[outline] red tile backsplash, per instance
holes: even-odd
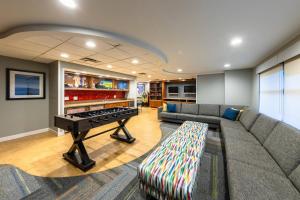
[[[69,100],[67,101],[71,101],[75,100],[73,98],[74,96],[78,96],[78,101],[86,100],[109,99],[114,99],[114,95],[116,95],[115,99],[121,99],[125,98],[125,91],[96,91],[78,90],[65,90],[65,97],[69,97]]]

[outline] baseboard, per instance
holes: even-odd
[[[49,128],[43,128],[45,129],[40,129],[32,131],[21,133],[9,136],[7,136],[0,138],[0,142],[1,142],[17,139],[24,137],[33,135],[41,133],[51,131],[55,131]]]

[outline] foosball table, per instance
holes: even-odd
[[[94,160],[90,159],[85,147],[83,141],[111,131],[115,131],[110,135],[113,138],[124,142],[131,143],[135,141],[135,138],[131,136],[128,130],[125,126],[131,117],[138,115],[138,108],[120,107],[115,108],[111,108],[91,111],[83,112],[72,114],[68,114],[55,116],[55,126],[64,130],[71,133],[73,139],[73,143],[68,152],[63,154],[64,159],[80,169],[86,171],[92,168],[95,164]],[[87,137],[87,135],[91,129],[104,125],[109,124],[114,122],[118,122],[118,126],[93,135]],[[124,135],[119,133],[122,129]]]

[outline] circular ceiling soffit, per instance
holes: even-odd
[[[41,31],[48,32],[55,32],[70,33],[83,35],[90,36],[98,37],[115,40],[122,42],[124,42],[144,49],[150,52],[155,55],[165,63],[169,63],[166,55],[159,49],[143,41],[124,35],[117,33],[102,30],[85,28],[81,27],[62,25],[40,24],[36,25],[27,25],[15,27],[1,33],[0,34],[0,39],[2,39],[18,33],[33,32],[37,32]]]

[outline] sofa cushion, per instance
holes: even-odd
[[[260,144],[254,136],[250,133],[245,130],[232,128],[223,128],[222,131],[222,133],[224,137],[225,141],[233,141],[237,142],[242,141],[258,145],[260,145]]]
[[[299,200],[299,193],[296,189],[286,177],[273,173],[269,171],[258,168],[252,165],[233,160],[228,160],[228,171],[229,187],[230,199],[237,200]]]
[[[209,116],[201,115],[197,115],[196,118],[198,122],[200,122],[212,124],[218,124],[219,126],[220,122],[220,118],[215,116]]]
[[[225,128],[233,128],[241,130],[245,130],[245,129],[239,121],[233,121],[222,118],[221,117],[220,127],[221,125],[221,130]]]
[[[211,104],[199,104],[199,114],[202,115],[216,116],[218,117],[220,116],[219,109],[219,105]]]
[[[220,116],[223,116],[224,113],[227,108],[234,108],[238,110],[240,110],[244,108],[246,106],[236,105],[220,105]]]
[[[197,104],[190,104],[184,103],[182,104],[181,105],[181,113],[190,114],[198,115],[198,111],[199,107],[198,109],[199,105]]]
[[[250,132],[263,144],[266,139],[268,136],[272,131],[278,122],[278,120],[276,120],[267,116],[263,114],[261,114],[257,119],[251,128]]]
[[[199,115],[183,114],[178,114],[177,119],[183,120],[183,121],[187,120],[200,122],[204,123],[213,124],[219,124],[220,122],[220,118],[212,116]]]
[[[196,116],[198,115],[190,114],[178,113],[177,118],[178,119],[184,121],[197,121],[197,120]]]
[[[226,152],[227,160],[236,160],[255,166],[259,168],[264,169],[282,176],[285,176],[281,169],[278,165],[268,153],[261,145],[252,144],[244,141],[228,140],[226,140],[225,143]]]
[[[259,114],[253,111],[249,110],[244,110],[240,118],[240,121],[245,128],[249,131],[259,115]]]
[[[240,112],[240,111],[233,108],[227,108],[224,113],[222,117],[226,119],[228,119],[232,121],[236,121],[236,119],[238,115]]]
[[[300,161],[300,131],[284,123],[280,122],[276,126],[266,140],[264,144],[265,147],[281,167],[285,172],[288,176],[290,174],[292,170],[296,168]]]
[[[290,179],[293,183],[298,189],[300,192],[300,163],[297,168],[293,170],[291,174],[289,176]]]
[[[162,118],[177,119],[177,113],[163,112],[161,112],[160,115],[161,119]]]

